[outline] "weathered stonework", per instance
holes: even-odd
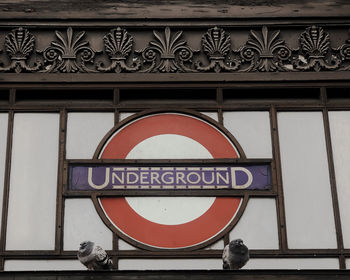
[[[7,66],[3,61],[0,72],[83,73],[101,73],[110,72],[119,73],[123,72],[134,73],[172,73],[235,72],[293,72],[346,71],[350,71],[350,39],[344,37],[344,44],[333,47],[330,34],[321,27],[313,25],[305,29],[302,33],[298,35],[297,48],[293,48],[281,38],[281,31],[262,26],[260,30],[249,30],[247,41],[236,48],[235,34],[218,27],[209,28],[201,38],[199,51],[184,39],[186,31],[172,31],[168,26],[162,31],[153,30],[153,38],[140,49],[135,49],[138,38],[131,35],[126,29],[119,27],[114,28],[107,33],[102,30],[104,35],[100,38],[95,34],[91,35],[84,31],[76,32],[69,26],[65,34],[55,30],[55,39],[42,50],[36,49],[37,36],[33,35],[29,29],[20,27],[13,30],[5,36],[4,50],[10,62]],[[94,50],[91,46],[91,39],[103,42],[104,50]],[[36,61],[30,62],[34,53]],[[102,56],[104,62],[100,61]]]

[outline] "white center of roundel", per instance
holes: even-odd
[[[126,200],[133,209],[135,211],[144,218],[150,221],[161,224],[170,225],[182,224],[193,220],[204,214],[211,206],[215,200],[215,197],[126,197]],[[204,159],[213,158],[207,149],[202,145],[196,141],[188,137],[174,134],[165,134],[151,137],[137,144],[127,155],[126,159]]]

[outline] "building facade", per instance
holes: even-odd
[[[138,1],[70,3],[66,1],[31,3],[1,2],[0,57],[0,170],[1,218],[0,269],[9,277],[20,271],[58,271],[87,270],[75,257],[81,241],[91,240],[105,249],[113,260],[116,278],[125,270],[180,270],[185,275],[199,277],[193,270],[222,270],[222,250],[231,240],[242,238],[250,250],[250,260],[239,274],[207,272],[204,277],[253,277],[256,269],[282,270],[274,274],[294,277],[290,270],[326,270],[324,276],[348,277],[346,270],[350,268],[349,176],[350,134],[350,5],[344,1],[263,1],[221,1],[216,4],[193,0],[164,3]],[[178,272],[162,272],[170,279],[178,277]],[[318,276],[300,273],[296,277],[307,279]],[[144,275],[152,280],[160,273]]]

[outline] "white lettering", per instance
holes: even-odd
[[[202,172],[202,179],[204,183],[209,184],[213,184],[215,179],[214,172]],[[206,176],[204,175],[209,174],[211,175],[211,177],[210,181],[208,181],[206,180]]]
[[[197,184],[199,183],[201,178],[200,177],[198,173],[194,172],[190,172],[187,176],[187,181],[192,184]],[[191,175],[192,177],[194,176],[198,178],[194,181],[192,180],[191,180]]]
[[[151,183],[152,185],[156,184],[154,182],[156,181],[158,185],[161,185],[161,182],[159,180],[159,173],[155,172],[152,172],[150,173],[151,177]]]
[[[137,173],[133,172],[128,172],[127,175],[127,184],[132,184],[136,183],[139,179],[139,177]],[[134,180],[132,182],[131,177],[134,176]]]
[[[120,176],[117,176],[119,175],[115,172],[113,172],[112,175],[112,184],[116,184],[116,181],[120,181],[117,183],[120,184],[124,185],[124,178],[125,178],[124,174],[125,174],[124,172],[120,172]]]
[[[161,177],[161,180],[166,184],[174,184],[174,178],[171,176],[166,177],[168,178],[168,182],[165,177],[165,176],[169,175],[173,175],[172,172],[164,172]]]
[[[187,184],[185,180],[184,181],[185,174],[182,172],[176,172],[176,184],[180,184],[180,180],[181,182],[181,183],[185,185]]]
[[[220,182],[220,178],[224,183],[225,184],[229,184],[229,176],[228,172],[225,172],[225,177],[219,172],[217,172],[216,175],[216,181],[218,185],[223,184],[221,183]]]
[[[231,170],[232,188],[237,189],[245,189],[249,187],[252,183],[253,182],[253,178],[252,174],[248,169],[241,167],[232,167]],[[236,178],[236,172],[239,171],[244,172],[247,176],[248,178],[246,183],[242,185],[237,185]]]
[[[99,190],[104,188],[109,184],[110,176],[110,168],[106,168],[105,171],[105,180],[103,184],[99,185],[94,184],[94,182],[92,180],[92,169],[94,168],[89,167],[88,170],[88,182],[91,187]]]
[[[148,179],[147,176],[148,172],[140,172],[140,176],[141,184],[149,184],[149,181],[146,180]]]

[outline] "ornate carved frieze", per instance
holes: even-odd
[[[250,66],[242,71],[248,72],[255,71],[269,72],[276,71],[286,71],[291,70],[287,68],[286,62],[288,62],[291,57],[292,53],[290,49],[283,40],[279,39],[280,31],[274,31],[269,33],[267,26],[263,26],[262,31],[258,32],[251,30],[249,38],[246,44],[241,48],[240,55],[243,61],[247,61],[250,62]]]
[[[27,29],[20,27],[5,35],[3,46],[4,53],[0,59],[1,64],[0,72],[83,73],[125,72],[132,73],[166,73],[237,72],[251,72],[346,71],[350,71],[350,38],[344,38],[344,44],[336,46],[332,45],[330,33],[318,26],[310,26],[300,32],[298,36],[291,36],[295,41],[287,40],[280,30],[272,30],[264,26],[260,29],[250,30],[244,42],[237,43],[237,37],[235,33],[216,26],[204,31],[196,45],[190,34],[183,31],[172,31],[168,26],[163,30],[154,30],[148,35],[152,37],[146,41],[130,34],[125,28],[117,27],[99,37],[99,32],[88,33],[84,31],[74,32],[70,26],[64,32],[54,31],[55,38],[49,43],[45,45],[41,44],[41,50],[36,49],[36,41],[40,40],[40,34],[35,36]],[[93,45],[98,47],[101,51],[94,50]]]
[[[300,54],[298,59],[294,61],[294,65],[296,69],[301,70],[308,70],[312,69],[316,71],[320,71],[321,69],[332,70],[338,69],[342,61],[334,54],[330,53],[330,38],[329,34],[319,27],[313,26],[308,28],[301,34],[300,39]]]
[[[144,63],[151,63],[151,66],[141,72],[161,72],[165,73],[184,72],[193,72],[194,70],[190,68],[185,65],[186,62],[190,62],[192,58],[194,50],[188,46],[186,41],[182,40],[181,41],[182,31],[177,32],[172,36],[170,28],[166,27],[163,34],[153,30],[155,41],[149,42],[149,46],[147,47],[141,52],[144,59]]]
[[[19,73],[22,71],[34,72],[39,70],[41,65],[39,61],[34,64],[34,66],[29,66],[27,61],[30,56],[33,52],[35,47],[35,37],[27,30],[20,27],[11,31],[5,38],[5,50],[11,61],[10,65],[4,67],[0,67],[0,72],[9,72],[13,71]]]
[[[135,57],[130,65],[126,62],[133,50],[133,44],[134,46],[133,37],[124,29],[119,27],[112,30],[107,34],[103,38],[104,43],[105,51],[111,61],[111,65],[107,67],[103,67],[103,63],[101,62],[97,64],[97,70],[101,72],[109,72],[113,71],[117,73],[124,71],[130,72],[134,72],[140,69],[141,65],[140,59]]]
[[[202,37],[202,47],[204,52],[209,58],[210,63],[206,66],[202,66],[202,62],[197,60],[196,65],[196,69],[200,71],[209,71],[213,69],[215,72],[219,72],[222,70],[229,71],[233,71],[237,70],[240,64],[240,60],[235,60],[227,61],[227,55],[231,52],[231,48],[230,35],[226,34],[224,30],[217,27],[209,29],[207,33]]]
[[[350,39],[348,39],[345,44],[338,48],[339,51],[340,49],[340,55],[341,59],[343,62],[350,61]],[[344,67],[340,69],[342,70],[350,70],[350,65],[346,65],[348,66],[342,66]]]
[[[86,67],[86,63],[90,62],[93,63],[96,52],[90,47],[88,41],[83,41],[85,34],[83,31],[75,34],[74,33],[71,27],[68,27],[66,36],[56,30],[55,34],[58,40],[59,41],[52,41],[50,46],[45,49],[42,53],[44,58],[45,66],[44,70],[41,72],[61,72],[65,73],[86,72],[96,72]]]

